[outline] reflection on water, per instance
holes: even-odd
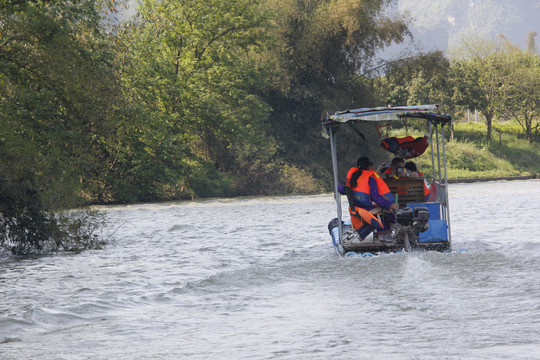
[[[0,264],[0,359],[204,359],[227,358],[260,359],[516,359],[537,359],[540,340],[539,270],[540,230],[540,180],[449,185],[453,249],[468,248],[468,252],[391,254],[368,258],[338,258],[333,251],[326,225],[336,212],[331,194],[321,196],[226,199],[102,208],[109,216],[111,239],[105,250],[19,261],[4,258]]]

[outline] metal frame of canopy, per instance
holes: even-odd
[[[322,122],[323,125],[330,138],[334,181],[334,189],[338,220],[339,234],[340,242],[343,238],[341,197],[338,191],[339,180],[338,175],[338,164],[336,144],[336,134],[335,127],[347,122],[385,122],[403,120],[406,118],[418,119],[418,121],[425,120],[428,126],[432,161],[432,172],[433,180],[437,187],[437,200],[441,205],[442,211],[441,215],[443,220],[447,222],[448,239],[451,244],[450,216],[449,212],[448,199],[447,165],[446,160],[444,126],[453,124],[451,115],[440,115],[438,105],[421,105],[419,106],[387,107],[365,108],[337,112],[332,115],[328,115]],[[435,134],[436,154],[436,159],[434,149],[434,136]],[[441,148],[442,150],[442,162],[441,159]]]

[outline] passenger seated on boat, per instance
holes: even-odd
[[[357,166],[350,169],[347,175],[346,185],[340,185],[338,189],[340,193],[347,195],[349,202],[349,209],[351,216],[351,224],[363,239],[375,229],[381,230],[390,228],[390,224],[396,221],[392,211],[399,208],[398,204],[394,202],[394,198],[388,187],[377,173],[373,169],[373,164],[368,158],[363,156],[357,160]],[[386,212],[381,213],[383,208]]]
[[[388,179],[411,178],[417,178],[419,173],[414,172],[410,172],[405,166],[405,160],[400,157],[395,157],[392,161],[390,167],[384,171],[381,175],[384,180]]]
[[[411,172],[412,174],[413,172],[417,174],[417,177],[422,177],[423,179],[424,175],[424,174],[418,170],[416,164],[412,161],[408,161],[410,162],[405,163],[405,168]],[[428,198],[430,194],[430,187],[424,177],[424,191],[425,200],[427,201]]]

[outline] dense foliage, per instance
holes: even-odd
[[[39,248],[44,241],[62,233],[62,225],[55,213],[82,204],[82,192],[90,190],[93,178],[102,171],[100,161],[113,118],[113,103],[116,95],[113,68],[109,65],[114,57],[107,40],[100,31],[101,9],[93,0],[72,2],[54,1],[12,1],[2,1],[0,8],[0,154],[1,244],[11,244],[17,252],[28,253],[26,244],[34,244],[33,248]],[[74,234],[73,240],[77,240],[80,235]]]
[[[21,254],[45,247],[74,249],[98,244],[92,232],[101,221],[94,213],[65,211],[94,203],[126,203],[215,196],[318,192],[332,189],[327,139],[322,138],[320,121],[328,112],[362,106],[442,103],[445,111],[457,114],[477,108],[486,118],[488,145],[494,120],[512,119],[521,126],[532,147],[539,132],[538,102],[539,60],[533,51],[523,52],[508,44],[490,45],[474,39],[450,58],[439,52],[419,54],[381,65],[373,61],[378,51],[409,36],[406,15],[390,16],[386,10],[395,0],[206,0],[142,0],[135,16],[122,22],[113,21],[120,0],[1,0],[0,13],[0,243]],[[381,140],[375,127],[357,126],[342,137],[338,150],[347,167],[362,153],[379,162],[386,159],[379,153],[370,153],[367,146]]]

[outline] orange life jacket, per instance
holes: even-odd
[[[350,180],[353,173],[359,169],[354,167],[349,170],[347,176],[347,180],[346,184],[352,189],[357,203],[367,206],[373,206],[370,195],[369,178],[372,177],[376,180],[377,185],[377,189],[380,194],[388,200],[393,201],[394,203],[395,199],[388,187],[384,181],[379,175],[376,171],[372,171],[364,170],[359,178],[358,178],[356,187],[352,188],[350,184]]]
[[[424,194],[427,200],[428,195],[429,197],[430,191],[427,181],[424,178]],[[418,174],[420,177],[425,177],[423,176],[425,175],[421,172],[418,172]]]

